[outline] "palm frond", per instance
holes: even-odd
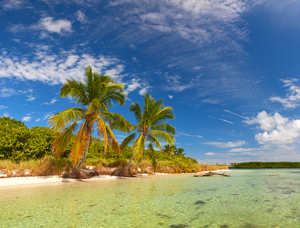
[[[112,149],[118,153],[120,152],[120,146],[114,135],[112,131],[108,125],[107,123],[106,125],[106,129],[108,137],[108,139],[111,143],[112,147]]]
[[[67,82],[61,87],[60,92],[60,98],[69,96],[75,99],[77,104],[85,106],[88,105],[89,101],[83,83],[74,79],[67,79]]]
[[[169,107],[165,107],[159,111],[154,119],[151,120],[151,124],[152,126],[159,125],[163,123],[168,120],[176,118],[175,117],[173,112],[173,108]]]
[[[125,103],[126,94],[123,92],[122,91],[108,90],[105,94],[105,95],[100,98],[100,102],[105,104],[106,106],[110,108],[114,104],[118,103],[118,104],[123,106]]]
[[[142,158],[144,152],[145,144],[145,139],[143,134],[140,134],[140,135],[133,145],[132,148],[135,155],[135,157],[138,161],[139,160]]]
[[[120,114],[108,112],[102,112],[102,117],[105,121],[109,123],[109,125],[113,131],[114,130],[121,131],[121,132],[128,133],[132,131],[132,130],[136,128],[135,126],[128,121]]]
[[[142,114],[140,106],[137,102],[132,102],[130,106],[130,112],[133,112],[136,120],[139,123],[140,122],[142,118]]]
[[[166,132],[157,130],[150,130],[149,134],[150,134],[154,136],[160,140],[165,141],[169,143],[173,143],[175,142],[175,138],[173,136]]]
[[[135,133],[134,133],[126,137],[122,142],[121,147],[120,149],[122,150],[124,149],[131,143],[135,140],[137,132]]]
[[[150,133],[149,134],[148,132],[147,137],[151,144],[152,142],[152,144],[155,143],[157,147],[158,148],[162,151],[162,149],[159,141],[155,136]]]
[[[105,112],[109,110],[108,109],[106,105],[100,102],[98,98],[94,98],[88,107],[88,108],[85,114],[88,115],[93,113],[94,111],[99,113],[103,111]]]
[[[167,124],[161,124],[159,125],[151,126],[151,129],[154,130],[162,130],[170,134],[175,135],[176,131],[175,127],[171,126],[173,125]]]
[[[76,131],[77,126],[77,122],[74,122],[73,124],[68,127],[61,133],[56,138],[53,142],[52,144],[53,146],[53,153],[55,156],[60,158],[64,152],[66,147],[71,140],[74,135]]]
[[[70,108],[55,114],[48,119],[48,123],[50,126],[53,125],[53,128],[56,130],[60,131],[66,127],[70,122],[77,121],[83,118],[85,110],[80,108]]]

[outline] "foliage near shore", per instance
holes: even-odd
[[[235,164],[229,168],[234,169],[267,169],[274,168],[274,169],[281,168],[300,168],[300,162],[247,162],[243,163]]]
[[[18,176],[38,176],[57,175],[61,175],[65,172],[69,172],[72,168],[72,163],[68,158],[56,159],[51,156],[46,156],[41,159],[22,161],[17,162],[9,160],[0,160],[0,170],[3,174],[7,174],[7,177]],[[221,169],[227,169],[227,166],[214,166],[203,164],[193,164],[189,166],[184,166],[175,163],[171,161],[158,161],[157,168],[156,172],[161,173],[187,173],[192,172],[211,171]],[[117,168],[117,167],[122,168],[126,166],[129,159],[87,159],[85,166],[82,168],[90,168],[92,165],[94,170],[107,170]],[[132,174],[144,173],[153,174],[153,169],[151,160],[144,160],[139,164],[134,161],[131,166]]]
[[[39,127],[27,128],[23,122],[7,117],[0,117],[0,172],[8,176],[35,176],[60,175],[64,172],[69,172],[72,168],[72,163],[70,159],[70,152],[75,139],[75,135],[71,138],[61,159],[55,158],[51,152],[51,144],[58,134],[45,127]],[[227,166],[214,166],[198,164],[196,159],[185,156],[183,148],[178,148],[173,144],[171,153],[166,146],[163,152],[159,151],[155,151],[155,156],[157,163],[156,173],[186,173],[215,170],[220,169],[227,169]],[[92,137],[91,143],[88,151],[86,163],[83,168],[89,166],[93,166],[95,170],[111,169],[116,168],[123,168],[127,165],[132,154],[132,149],[128,146],[118,153],[110,145],[106,153],[102,139]],[[142,161],[134,160],[131,165],[130,170],[132,174],[145,173],[154,174],[152,158],[153,154],[145,149],[144,157]]]

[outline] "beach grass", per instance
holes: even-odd
[[[61,175],[65,172],[69,172],[72,168],[72,164],[70,160],[66,158],[60,159],[56,159],[51,156],[45,156],[44,158],[35,160],[21,161],[17,162],[9,160],[0,160],[0,170],[4,173],[9,177],[14,176],[38,176],[57,175]],[[210,171],[222,169],[228,169],[227,166],[215,166],[204,164],[192,164],[174,163],[170,161],[158,161],[157,166],[156,173],[188,173],[206,171]],[[120,159],[116,160],[112,159],[87,159],[85,164],[83,168],[90,168],[91,166],[96,170],[100,170],[104,168],[124,168],[128,163],[128,159]],[[145,173],[152,174],[153,170],[151,160],[144,160],[139,163],[134,160],[130,168],[131,170],[132,174]]]

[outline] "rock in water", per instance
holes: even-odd
[[[221,228],[228,228],[230,227],[226,224],[224,224],[219,227]]]
[[[201,204],[199,205],[204,205],[205,203],[206,202],[200,200],[195,202],[196,205]]]

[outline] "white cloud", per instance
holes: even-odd
[[[198,70],[204,67],[202,66],[197,66],[193,67],[194,70]]]
[[[43,120],[45,120],[52,116],[52,114],[48,114],[44,116]]]
[[[22,118],[22,121],[27,122],[28,122],[32,119],[31,118],[30,116],[26,116]]]
[[[235,148],[228,151],[228,152],[235,153],[249,152],[256,151],[262,151],[267,149],[265,148],[259,147],[261,148]]]
[[[224,122],[225,122],[232,124],[236,124],[232,122],[224,119],[218,119]]]
[[[217,154],[213,152],[208,152],[206,153],[205,154],[205,155],[210,156],[215,156]]]
[[[219,142],[210,142],[204,143],[202,144],[211,145],[216,147],[225,148],[230,148],[237,147],[247,144],[244,140],[239,140],[235,142],[229,142],[225,143]]]
[[[281,79],[281,80],[284,84],[283,88],[284,87],[290,87],[288,88],[288,92],[285,99],[277,96],[271,97],[269,100],[283,104],[283,105],[285,109],[294,108],[298,107],[300,104],[299,105],[300,97],[300,87],[293,85],[295,84],[293,83],[298,81],[298,79],[293,78],[291,79]]]
[[[49,102],[45,102],[40,105],[51,105],[57,102],[58,100],[54,98]]]
[[[178,132],[179,137],[180,135],[185,136],[191,137],[204,138],[200,135],[193,135],[182,132]]]
[[[77,15],[77,20],[81,22],[82,24],[86,24],[88,22],[87,18],[85,14],[79,10],[78,12],[77,10],[76,17]]]
[[[143,88],[139,91],[139,95],[143,96],[144,95],[149,91],[147,90],[151,87],[149,86],[147,86]]]
[[[131,92],[135,90],[141,86],[141,84],[140,84],[138,79],[132,79],[131,83],[129,83],[129,85],[127,87],[126,91],[127,93]]]
[[[221,102],[219,100],[215,99],[207,98],[209,99],[205,99],[201,101],[205,103],[215,104],[219,104]]]
[[[10,88],[3,87],[2,89],[1,87],[0,93],[0,97],[8,97],[12,96],[17,93],[14,89]]]
[[[42,119],[39,118],[35,120],[37,121],[35,122],[38,122]]]
[[[65,32],[69,32],[68,33],[72,31],[72,23],[68,20],[64,19],[53,20],[53,17],[44,17],[46,18],[41,18],[37,25],[30,26],[33,28],[39,30],[41,29],[47,31],[51,33],[55,33],[62,34]]]
[[[224,110],[224,111],[233,115],[235,115],[244,119],[248,119],[245,117],[235,113],[228,110]]]
[[[168,96],[171,100],[173,97],[173,95],[168,95]]]
[[[0,105],[0,110],[3,109],[9,108],[7,107],[9,106]]]
[[[3,9],[6,10],[13,10],[22,8],[22,1],[20,0],[9,0],[4,4],[3,5]]]
[[[27,101],[32,101],[36,99],[36,97],[29,95]]]
[[[261,144],[272,143],[276,144],[280,144],[293,143],[298,141],[300,137],[300,119],[290,119],[282,116],[278,113],[275,113],[273,116],[268,114],[266,111],[261,111],[255,118],[249,119],[244,122],[250,125],[255,124],[259,124],[260,129],[263,131],[255,135],[255,139]]]
[[[101,55],[97,56],[92,56],[87,54],[75,55],[73,53],[62,51],[58,54],[53,54],[47,46],[37,46],[37,51],[30,55],[24,56],[17,56],[10,54],[0,54],[0,77],[8,78],[11,77],[22,80],[27,79],[25,80],[41,81],[41,82],[53,85],[63,83],[69,78],[82,79],[84,75],[84,69],[89,65],[92,67],[93,71],[97,71],[100,74],[106,74],[114,77],[115,80],[120,81],[123,77],[122,73],[124,69],[124,66],[120,64],[118,59],[109,57],[105,57]],[[15,92],[11,89],[4,89],[0,94],[7,96]]]

